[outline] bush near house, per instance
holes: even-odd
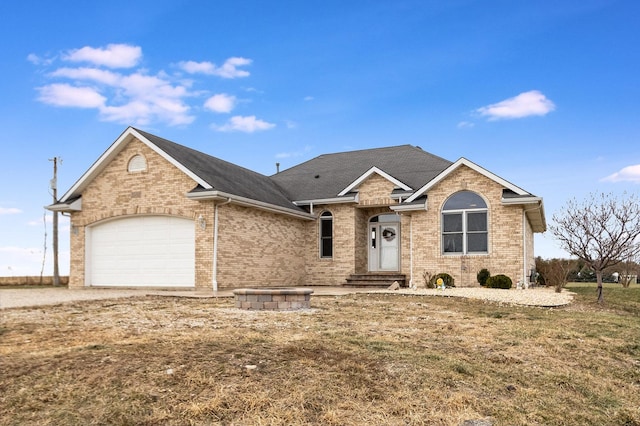
[[[429,283],[429,288],[436,288],[437,286],[437,279],[442,278],[446,287],[455,287],[454,280],[454,278],[450,275],[446,273],[439,273],[439,274],[432,276]]]
[[[477,273],[477,279],[478,283],[482,286],[485,286],[487,280],[491,275],[488,269],[484,268]]]
[[[508,276],[501,274],[489,277],[486,282],[486,286],[487,288],[510,289],[512,286],[512,280]]]

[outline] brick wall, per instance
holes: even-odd
[[[333,216],[333,258],[321,258],[319,246],[319,228],[320,224],[316,221],[306,223],[305,228],[306,236],[303,250],[306,269],[306,285],[340,285],[344,283],[347,276],[353,273],[356,256],[356,247],[357,233],[356,218],[358,213],[353,204],[333,204],[335,205],[315,206],[313,211],[318,215],[325,211],[331,212]]]
[[[218,264],[217,281],[220,288],[294,286],[305,285],[305,266],[303,252],[305,237],[305,229],[309,221],[302,220],[287,216],[231,204],[220,206],[218,215],[219,219]]]
[[[141,142],[134,140],[126,145],[97,177],[87,186],[82,195],[82,211],[72,213],[70,238],[71,254],[69,287],[81,287],[85,285],[85,240],[87,227],[111,219],[139,215],[167,215],[193,219],[202,214],[209,224],[213,224],[213,210],[211,202],[200,202],[187,199],[185,194],[195,187],[196,183],[174,166]],[[198,266],[196,276],[196,287],[210,287],[211,280],[212,236],[202,237],[208,231],[196,226],[196,262]],[[127,170],[128,161],[137,154],[143,155],[147,163],[147,171],[129,173]]]
[[[368,220],[377,214],[392,213],[388,206],[398,204],[389,197],[395,186],[379,175],[373,174],[359,186],[359,203],[313,206],[317,216],[326,210],[333,214],[334,246],[333,259],[321,259],[319,253],[319,223],[232,204],[219,205],[219,229],[217,281],[219,288],[314,285],[341,285],[349,274],[368,271]],[[524,227],[527,239],[527,259],[523,259],[522,235],[523,231],[523,209],[519,206],[505,206],[501,204],[502,186],[467,167],[462,166],[428,192],[428,210],[401,214],[401,272],[413,277],[415,285],[422,286],[422,272],[446,272],[455,277],[457,286],[476,286],[476,274],[482,268],[488,268],[493,275],[504,273],[516,281],[522,278],[523,266],[532,267],[534,260],[532,229],[527,222]],[[170,215],[194,220],[196,238],[196,288],[211,289],[214,277],[213,264],[214,203],[210,201],[193,201],[184,196],[196,183],[145,145],[135,140],[126,146],[88,186],[83,193],[83,211],[72,213],[70,287],[82,287],[85,283],[85,245],[86,227],[114,218],[138,215]],[[440,228],[441,207],[450,195],[461,190],[470,190],[478,193],[486,200],[489,208],[489,253],[485,255],[458,256],[442,254]],[[144,155],[148,165],[146,172],[127,173],[127,163],[136,154]],[[200,214],[206,219],[206,229],[196,225],[195,220]],[[410,248],[411,234],[413,238],[413,268]]]
[[[398,203],[390,197],[395,185],[379,175],[374,173],[358,186],[359,204],[344,204],[318,205],[314,206],[314,212],[318,215],[325,211],[333,213],[334,227],[334,255],[332,259],[322,259],[319,255],[319,224],[314,222],[307,224],[306,229],[307,235],[305,247],[306,285],[342,285],[350,274],[357,273],[364,273],[368,271],[368,255],[369,245],[368,222],[374,215],[394,213],[388,207]],[[407,249],[403,246],[401,250]]]
[[[477,286],[476,273],[483,268],[487,268],[492,275],[503,274],[508,275],[515,282],[522,278],[523,264],[523,249],[522,245],[523,225],[522,226],[523,210],[521,206],[506,206],[501,204],[502,186],[465,166],[461,166],[428,192],[428,210],[423,212],[411,212],[414,251],[413,268],[414,284],[423,285],[422,275],[425,270],[434,274],[445,272],[453,276],[457,286]],[[485,255],[443,255],[441,243],[441,210],[444,203],[449,196],[461,190],[469,190],[478,193],[486,200],[488,208],[489,232],[488,242],[489,246],[489,253]],[[403,251],[403,273],[411,274],[408,251]],[[533,239],[529,226],[528,238]],[[533,253],[533,242],[528,252]]]

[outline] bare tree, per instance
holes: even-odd
[[[560,293],[566,284],[569,273],[576,265],[576,261],[571,259],[557,259],[557,258],[546,260],[539,257],[536,260],[536,269],[542,276],[546,285],[553,285],[555,289],[555,292]]]
[[[627,195],[626,192],[621,200],[610,194],[592,195],[582,203],[578,203],[575,199],[570,200],[562,210],[553,215],[553,224],[549,227],[554,236],[560,240],[562,248],[572,255],[582,260],[595,272],[598,285],[598,304],[604,301],[602,290],[602,273],[605,268],[615,265],[627,259],[636,257],[640,251],[640,202],[635,194]]]
[[[619,281],[624,288],[628,288],[630,285],[634,276],[637,278],[639,269],[638,263],[640,263],[640,253],[637,254],[635,259],[629,258],[624,260],[621,264],[620,268],[622,273],[619,276]]]

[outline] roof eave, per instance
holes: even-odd
[[[351,196],[345,196],[339,197],[318,199],[300,200],[294,201],[293,203],[298,206],[322,205],[323,204],[336,204],[353,203],[357,203],[359,198],[359,194],[355,194]]]
[[[397,212],[423,211],[427,211],[427,203],[426,201],[423,203],[403,203],[396,205],[390,206],[390,210]]]
[[[442,181],[454,171],[463,165],[498,183],[505,188],[509,189],[515,193],[522,196],[528,194],[528,192],[517,186],[482,167],[463,157],[462,157],[453,163],[430,181],[416,191],[407,201],[410,202],[425,194],[433,187]]]
[[[204,188],[211,188],[210,184],[163,151],[157,146],[142,135],[133,127],[128,127],[118,138],[92,165],[59,200],[63,203],[76,196],[80,196],[85,188],[111,161],[132,139],[137,139],[167,160]]]
[[[68,203],[62,202],[58,202],[54,204],[46,206],[45,207],[48,211],[67,213],[76,212],[82,210],[82,198],[77,198],[72,201]]]
[[[543,203],[543,199],[540,197],[532,197],[502,198],[501,203],[504,205],[520,205],[525,207],[524,210],[530,223],[534,233],[543,233],[547,229]]]
[[[216,190],[208,190],[206,191],[202,191],[190,192],[186,194],[187,198],[194,200],[201,201],[209,200],[229,202],[243,206],[256,208],[274,213],[284,214],[302,219],[313,220],[317,218],[313,215],[305,212],[255,200],[231,194]]]

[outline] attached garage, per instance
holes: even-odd
[[[195,287],[195,229],[193,220],[167,216],[137,216],[113,220],[95,225],[88,228],[86,244],[86,284],[90,286],[157,287]]]

